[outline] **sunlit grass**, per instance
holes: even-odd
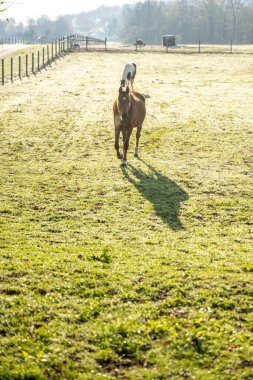
[[[0,233],[1,264],[0,313],[0,379],[7,379],[168,379],[251,379],[253,344],[252,335],[252,152],[253,82],[251,72],[252,64],[250,56],[187,56],[141,53],[126,55],[90,52],[70,55],[36,76],[19,83],[1,88],[0,133],[1,142]],[[140,160],[133,158],[134,134],[131,140],[128,166],[122,170],[114,152],[112,104],[118,90],[122,68],[127,61],[137,63],[135,88],[147,96],[147,114],[140,143]]]

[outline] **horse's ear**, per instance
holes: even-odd
[[[127,86],[126,89],[126,93],[129,94],[129,93],[130,89],[129,91],[129,86]]]
[[[122,92],[122,87],[120,86],[119,91],[120,95]]]

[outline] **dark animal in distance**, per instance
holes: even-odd
[[[142,125],[146,115],[145,97],[141,94],[134,91],[130,91],[128,85],[125,90],[120,86],[118,96],[114,102],[113,107],[113,111],[115,131],[115,148],[117,153],[117,157],[122,160],[122,165],[125,166],[127,161],[127,153],[129,146],[129,142],[133,129],[136,128],[136,143],[134,156],[139,158],[138,153],[139,140],[141,133]],[[123,154],[120,153],[119,147],[119,143],[120,133],[122,133],[123,139]]]
[[[135,45],[138,46],[145,46],[146,45],[144,41],[141,39],[137,39]]]

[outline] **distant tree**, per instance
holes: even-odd
[[[160,42],[163,31],[168,30],[166,16],[166,5],[163,1],[159,3],[155,1],[148,0],[143,3],[139,2],[134,5],[127,5],[123,7],[122,15],[121,28],[119,32],[120,37],[126,42],[130,43],[134,43],[137,37],[143,39],[145,43],[154,44]]]
[[[73,33],[72,23],[68,16],[59,16],[53,24],[54,28],[54,38],[58,38],[63,36],[64,35],[68,35],[72,33]]]
[[[238,32],[239,21],[242,10],[246,2],[245,0],[228,0],[228,8],[230,13],[231,21],[231,39],[236,43],[239,37]]]
[[[118,27],[118,23],[116,18],[111,19],[107,24],[106,27],[106,34],[111,35],[115,35],[117,33]]]

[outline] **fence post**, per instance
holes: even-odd
[[[11,82],[13,82],[13,57],[11,57]]]
[[[54,45],[53,47],[53,41],[51,44],[51,58],[53,61],[53,49]]]
[[[47,63],[49,63],[49,45],[47,45]]]
[[[21,56],[19,56],[19,78],[21,81]]]
[[[39,72],[40,70],[40,51],[38,51],[37,56],[37,68]]]
[[[29,76],[28,73],[28,55],[26,55],[26,76],[28,77]]]
[[[2,84],[3,86],[5,82],[4,73],[5,75],[4,70],[4,59],[2,59]]]
[[[199,47],[198,51],[200,54],[200,39],[199,42]]]
[[[43,46],[42,55],[42,67],[46,66],[45,65],[45,49]]]
[[[32,53],[32,73],[35,74],[34,69],[34,53]]]

